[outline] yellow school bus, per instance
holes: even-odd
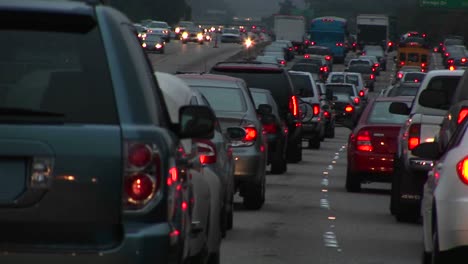
[[[417,43],[410,43],[405,45],[401,45],[398,49],[398,53],[396,58],[397,66],[397,71],[403,66],[420,66],[425,73],[428,68],[430,61],[430,50],[422,45]]]

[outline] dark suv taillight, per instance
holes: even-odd
[[[126,142],[125,151],[124,155],[125,159],[124,176],[124,206],[128,209],[134,210],[143,208],[146,205],[152,200],[161,189],[161,184],[162,172],[160,154],[158,149],[155,144],[136,142]]]

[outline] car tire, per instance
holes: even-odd
[[[276,156],[271,163],[271,167],[270,172],[272,174],[282,174],[286,172],[287,170],[287,161],[282,152],[281,150],[280,152],[276,154]]]
[[[320,149],[321,141],[318,135],[316,138],[312,139],[309,140],[308,145],[310,149]]]
[[[346,186],[345,186],[347,191],[350,192],[356,193],[361,192],[361,182],[359,176],[359,174],[351,172],[349,168],[347,168],[346,177]]]
[[[328,125],[326,130],[325,135],[328,138],[334,138],[335,136],[335,124],[334,122]]]
[[[287,155],[287,162],[290,163],[297,163],[301,161],[302,161],[302,139],[298,139],[299,142],[296,141],[295,143],[294,141],[288,142]]]
[[[242,188],[247,188],[245,192],[245,195],[243,199],[243,203],[244,207],[250,210],[257,210],[261,209],[265,201],[265,176],[262,181],[259,183],[252,183],[247,186],[246,186]]]

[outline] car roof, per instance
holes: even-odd
[[[276,72],[282,72],[285,70],[279,66],[280,65],[270,63],[248,62],[223,62],[216,64],[213,68],[214,70],[219,69],[227,69],[250,70],[248,69],[257,70],[262,70]]]
[[[189,73],[186,73],[182,74],[177,74],[177,76],[183,79],[202,80],[216,81],[220,82],[231,83],[243,82],[243,80],[242,79],[220,74],[207,74],[201,73],[203,74]]]
[[[263,93],[270,94],[271,96],[271,91],[266,89],[256,88],[254,88],[250,87],[249,90],[253,92]]]
[[[402,96],[388,97],[384,97],[381,96],[374,98],[374,101],[377,102],[411,102],[414,98],[414,96]]]

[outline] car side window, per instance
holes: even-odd
[[[445,152],[446,152],[455,147],[458,146],[463,138],[464,134],[465,134],[468,127],[468,118],[465,118],[461,125],[460,124],[456,130],[455,130],[454,134],[449,141],[445,147],[445,149],[443,145],[439,144],[439,147],[441,147],[441,150]]]

